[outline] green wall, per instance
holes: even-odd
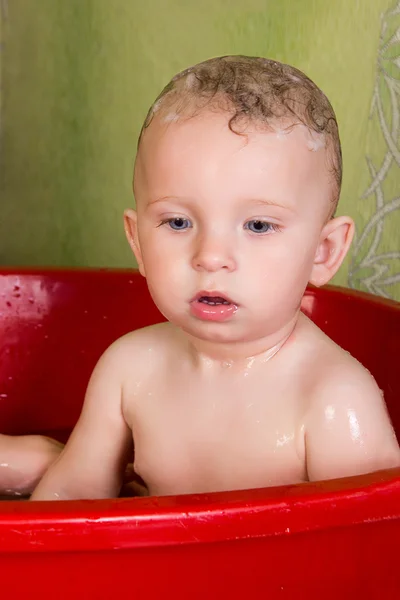
[[[400,298],[400,283],[395,279],[400,269],[400,210],[391,207],[376,217],[383,204],[374,191],[362,198],[387,153],[379,111],[370,115],[374,86],[381,87],[390,128],[395,123],[390,94],[378,80],[377,58],[382,55],[382,13],[386,12],[385,36],[400,25],[398,15],[386,13],[399,2],[384,0],[80,0],[2,0],[3,12],[1,173],[0,264],[29,265],[129,266],[134,264],[122,231],[122,210],[133,203],[131,180],[137,135],[148,107],[163,85],[181,68],[215,55],[236,53],[267,56],[296,65],[310,75],[330,97],[340,122],[345,170],[340,211],[356,218],[360,243],[349,272],[350,257],[335,282]],[[399,187],[399,163],[395,155],[385,176],[388,182],[383,203],[392,202]],[[378,283],[369,281],[381,259],[388,266]],[[400,57],[397,44],[388,60],[395,71],[394,57]],[[377,223],[361,238],[363,232],[374,217]],[[398,133],[392,131],[392,140],[398,148]],[[375,263],[367,255],[373,245]],[[386,276],[394,279],[388,285],[382,284]],[[373,170],[365,158],[372,155]]]

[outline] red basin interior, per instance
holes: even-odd
[[[172,589],[174,598],[334,598],[338,597],[397,598],[400,582],[397,554],[400,537],[400,468],[348,479],[259,490],[192,496],[64,502],[1,502],[0,507],[0,575],[4,597],[24,597],[36,590],[46,597],[71,598],[83,597],[115,598],[134,588],[138,598],[159,598]],[[18,271],[11,269],[0,271],[0,432],[10,434],[45,433],[65,441],[78,418],[90,374],[100,355],[111,342],[130,330],[164,320],[150,298],[144,279],[136,272],[108,270]],[[400,432],[400,304],[352,291],[330,287],[307,290],[302,309],[339,344],[360,360],[372,372],[384,394],[398,437]]]

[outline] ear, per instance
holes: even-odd
[[[124,211],[124,227],[127,239],[130,246],[136,258],[141,275],[145,277],[145,273],[138,235],[137,218],[137,212],[132,209],[128,209]]]
[[[354,234],[354,222],[350,217],[342,216],[330,220],[324,227],[321,233],[320,239],[314,260],[314,263],[309,282],[316,286],[320,286],[324,285],[330,281],[339,269],[350,247]]]

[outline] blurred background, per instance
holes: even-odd
[[[1,13],[0,212],[0,265],[24,265],[118,267],[136,266],[123,234],[122,209],[135,204],[130,184],[138,134],[146,113],[157,94],[178,70],[213,56],[227,54],[260,55],[291,63],[307,73],[328,95],[336,111],[340,127],[344,159],[344,179],[339,214],[350,214],[357,223],[357,236],[346,263],[334,282],[400,300],[400,110],[400,0],[167,0],[0,0]]]

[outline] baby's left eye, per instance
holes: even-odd
[[[258,220],[251,220],[244,224],[245,229],[247,229],[254,233],[262,233],[260,234],[266,233],[270,231],[274,231],[278,230],[278,226],[272,223],[266,221]]]
[[[159,227],[165,225],[169,225],[170,228],[175,231],[183,231],[192,227],[192,226],[191,222],[187,219],[182,217],[171,217],[173,218],[168,218],[163,220],[158,226]]]

